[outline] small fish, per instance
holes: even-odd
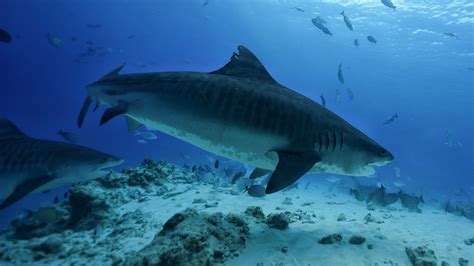
[[[69,39],[73,42],[77,41],[78,39],[76,37],[72,37]]]
[[[300,12],[305,12],[305,10],[301,8],[297,7],[294,7],[294,9]]]
[[[146,140],[140,139],[136,141],[140,144],[147,144],[148,142]]]
[[[217,160],[214,162],[214,166],[216,169],[219,168],[219,164],[220,164],[219,160]]]
[[[58,38],[48,33],[47,35],[46,33],[46,37],[50,45],[56,48],[62,48],[63,46],[63,42]]]
[[[346,16],[344,11],[343,10],[340,14],[342,15],[345,23],[348,28],[352,31],[353,31],[353,27],[351,23],[349,18]]]
[[[340,104],[340,94],[338,89],[336,89],[335,102],[336,105]]]
[[[384,125],[390,124],[390,123],[394,122],[395,119],[398,118],[398,114],[396,113],[394,114],[389,116],[385,118],[385,120],[383,124]]]
[[[326,105],[326,101],[323,95],[323,94],[320,95],[322,106],[325,107]]]
[[[396,187],[401,188],[406,186],[403,182],[399,181],[394,181],[393,183]]]
[[[94,23],[96,24],[90,23],[92,24],[86,24],[87,28],[98,29],[96,28],[101,28],[102,25],[100,24]]]
[[[474,67],[467,67],[468,70],[473,71],[474,71]]]
[[[235,173],[231,180],[231,184],[235,184],[240,178],[244,176],[245,173],[242,171],[238,171],[240,172]]]
[[[386,6],[393,9],[394,11],[396,10],[396,6],[390,1],[392,0],[381,0],[381,3]]]
[[[12,37],[11,37],[10,33],[5,30],[0,28],[0,42],[9,43],[12,41]]]
[[[354,95],[353,91],[349,88],[347,88],[347,93],[350,100],[353,100],[354,99]]]
[[[75,134],[70,132],[62,131],[64,130],[60,130],[56,133],[59,135],[64,139],[69,142],[71,143],[75,143],[79,142],[79,137]]]
[[[400,168],[398,167],[394,167],[394,169],[396,177],[400,177]]]
[[[340,63],[338,67],[338,74],[337,74],[339,82],[343,84],[344,84],[344,79],[342,71],[342,63]]]
[[[326,182],[327,181],[330,183],[337,183],[342,179],[339,177],[335,177],[334,176],[326,178]]]
[[[359,42],[357,38],[355,39],[354,40],[354,44],[357,48],[359,46]]]
[[[135,130],[134,136],[137,136],[143,139],[148,140],[156,140],[157,138],[157,137],[153,132],[147,131],[142,132]]]
[[[207,6],[209,4],[209,0],[205,0],[207,1],[203,2],[202,6]]]
[[[30,216],[34,219],[39,221],[42,222],[50,224],[55,224],[62,220],[63,219],[63,215],[62,214],[59,210],[54,207],[44,207],[32,212],[30,210]]]
[[[326,21],[321,18],[319,16],[311,20],[314,25],[324,33],[332,36],[332,34],[329,29],[325,26],[326,22]]]
[[[448,32],[443,33],[447,36],[454,38],[458,40],[459,40],[459,38],[456,34]]]
[[[127,38],[127,39],[131,39],[135,38],[135,35],[131,34],[133,35],[129,35]]]
[[[250,196],[255,197],[264,197],[266,195],[265,190],[266,188],[262,185],[257,184],[253,185],[252,184],[249,188],[248,186],[247,192]]]
[[[373,36],[369,35],[368,37],[367,35],[367,39],[370,43],[371,42],[375,44],[377,43],[377,41]]]

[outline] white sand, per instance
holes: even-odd
[[[153,216],[153,220],[164,222],[175,213],[190,206],[208,212],[243,213],[248,206],[260,206],[266,214],[285,211],[294,212],[298,209],[316,214],[317,218],[312,218],[313,224],[304,224],[299,221],[290,224],[287,230],[270,229],[264,224],[251,223],[251,238],[242,254],[237,258],[227,261],[225,265],[255,265],[260,262],[269,265],[280,263],[287,265],[365,265],[386,264],[411,265],[405,251],[405,247],[426,246],[434,251],[440,263],[446,261],[453,265],[458,265],[458,260],[461,256],[474,264],[474,247],[464,244],[465,239],[474,237],[474,222],[462,217],[449,214],[423,206],[423,213],[411,213],[402,208],[398,203],[394,204],[396,210],[380,209],[368,211],[366,205],[340,192],[328,194],[326,187],[318,189],[314,187],[307,191],[300,189],[268,195],[264,198],[255,198],[245,195],[236,196],[212,191],[211,187],[202,185],[168,200],[158,198],[142,203],[133,203],[126,205],[124,209],[138,209]],[[323,245],[318,243],[319,238],[334,233],[340,233],[343,237],[343,244]],[[203,198],[207,200],[219,200],[219,205],[215,208],[205,208],[203,204],[191,204],[195,198]],[[355,234],[360,235],[367,239],[363,245],[350,245],[349,238]],[[375,223],[364,224],[363,219],[368,213],[384,223],[379,224]],[[281,205],[285,197],[291,197],[293,205]],[[336,221],[341,212],[345,214],[347,221]],[[288,252],[284,253],[280,251],[283,246],[288,246]],[[300,206],[305,202],[315,202],[309,206]],[[141,243],[151,241],[154,231],[148,240],[142,239]],[[367,244],[373,244],[373,251],[367,248]],[[328,204],[329,201],[343,204]],[[284,210],[274,210],[282,206]]]

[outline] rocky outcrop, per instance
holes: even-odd
[[[173,215],[163,226],[162,230],[157,234],[152,242],[144,248],[131,256],[126,263],[128,265],[212,265],[217,263],[221,263],[234,256],[238,256],[240,251],[244,248],[249,235],[249,229],[245,221],[239,216],[230,214],[224,215],[220,213],[212,214],[207,214],[189,208],[184,211]]]
[[[323,244],[328,244],[341,243],[342,239],[342,236],[339,234],[335,233],[324,237],[319,240],[318,243]]]
[[[413,266],[436,266],[437,264],[437,259],[435,255],[434,251],[424,246],[420,246],[416,248],[414,248],[406,247],[405,249],[406,253],[410,260]]]

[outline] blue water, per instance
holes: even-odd
[[[205,72],[215,70],[226,63],[239,44],[244,45],[255,53],[277,81],[319,102],[321,93],[326,97],[327,107],[367,134],[392,152],[396,159],[392,164],[378,170],[377,177],[381,183],[391,184],[394,180],[402,180],[413,192],[448,196],[461,187],[472,195],[474,183],[474,72],[468,68],[474,68],[474,4],[469,1],[393,1],[398,7],[395,12],[376,1],[292,1],[210,0],[206,7],[201,0],[126,1],[122,0],[86,1],[31,1],[1,0],[0,5],[0,27],[14,35],[11,44],[0,43],[0,116],[11,120],[28,135],[37,138],[62,140],[56,133],[60,129],[77,133],[81,139],[80,144],[126,158],[125,166],[137,165],[144,157],[167,160],[181,165],[188,156],[189,163],[204,162],[208,153],[166,135],[158,133],[158,140],[143,144],[137,143],[137,138],[128,132],[123,118],[117,118],[102,127],[98,125],[104,107],[94,114],[88,113],[83,129],[77,129],[76,118],[86,94],[85,86],[126,61],[123,73],[188,70]],[[23,209],[48,204],[55,195],[62,194],[63,190],[41,195],[32,195],[1,213],[1,225]],[[94,46],[109,48],[106,55],[85,57],[76,63],[78,55],[87,51],[86,41],[92,41]],[[318,15],[325,19],[334,36],[325,35],[310,23]],[[446,129],[463,145],[458,147],[444,145]],[[45,36],[48,32],[63,41],[63,48],[52,47]],[[343,9],[352,21],[354,32],[347,29],[340,14]],[[390,125],[382,125],[385,117],[397,112],[400,117]],[[344,86],[338,82],[337,73],[338,64],[343,62]],[[341,92],[341,104],[335,105],[336,88]],[[353,90],[355,97],[351,102],[346,92],[347,86]],[[376,45],[365,40],[367,35],[373,35],[378,41]],[[446,36],[443,32],[454,32],[460,40]],[[87,28],[88,24],[101,23],[101,28]],[[400,179],[395,176],[394,167],[400,167]],[[354,38],[359,38],[360,47],[353,46]],[[305,12],[296,11],[293,7],[303,8]],[[305,178],[319,178],[317,174]]]

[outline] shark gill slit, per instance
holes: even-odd
[[[337,141],[337,139],[335,131],[332,131],[333,135],[333,140],[334,138],[333,144],[333,148],[332,146],[333,153],[336,149]]]

